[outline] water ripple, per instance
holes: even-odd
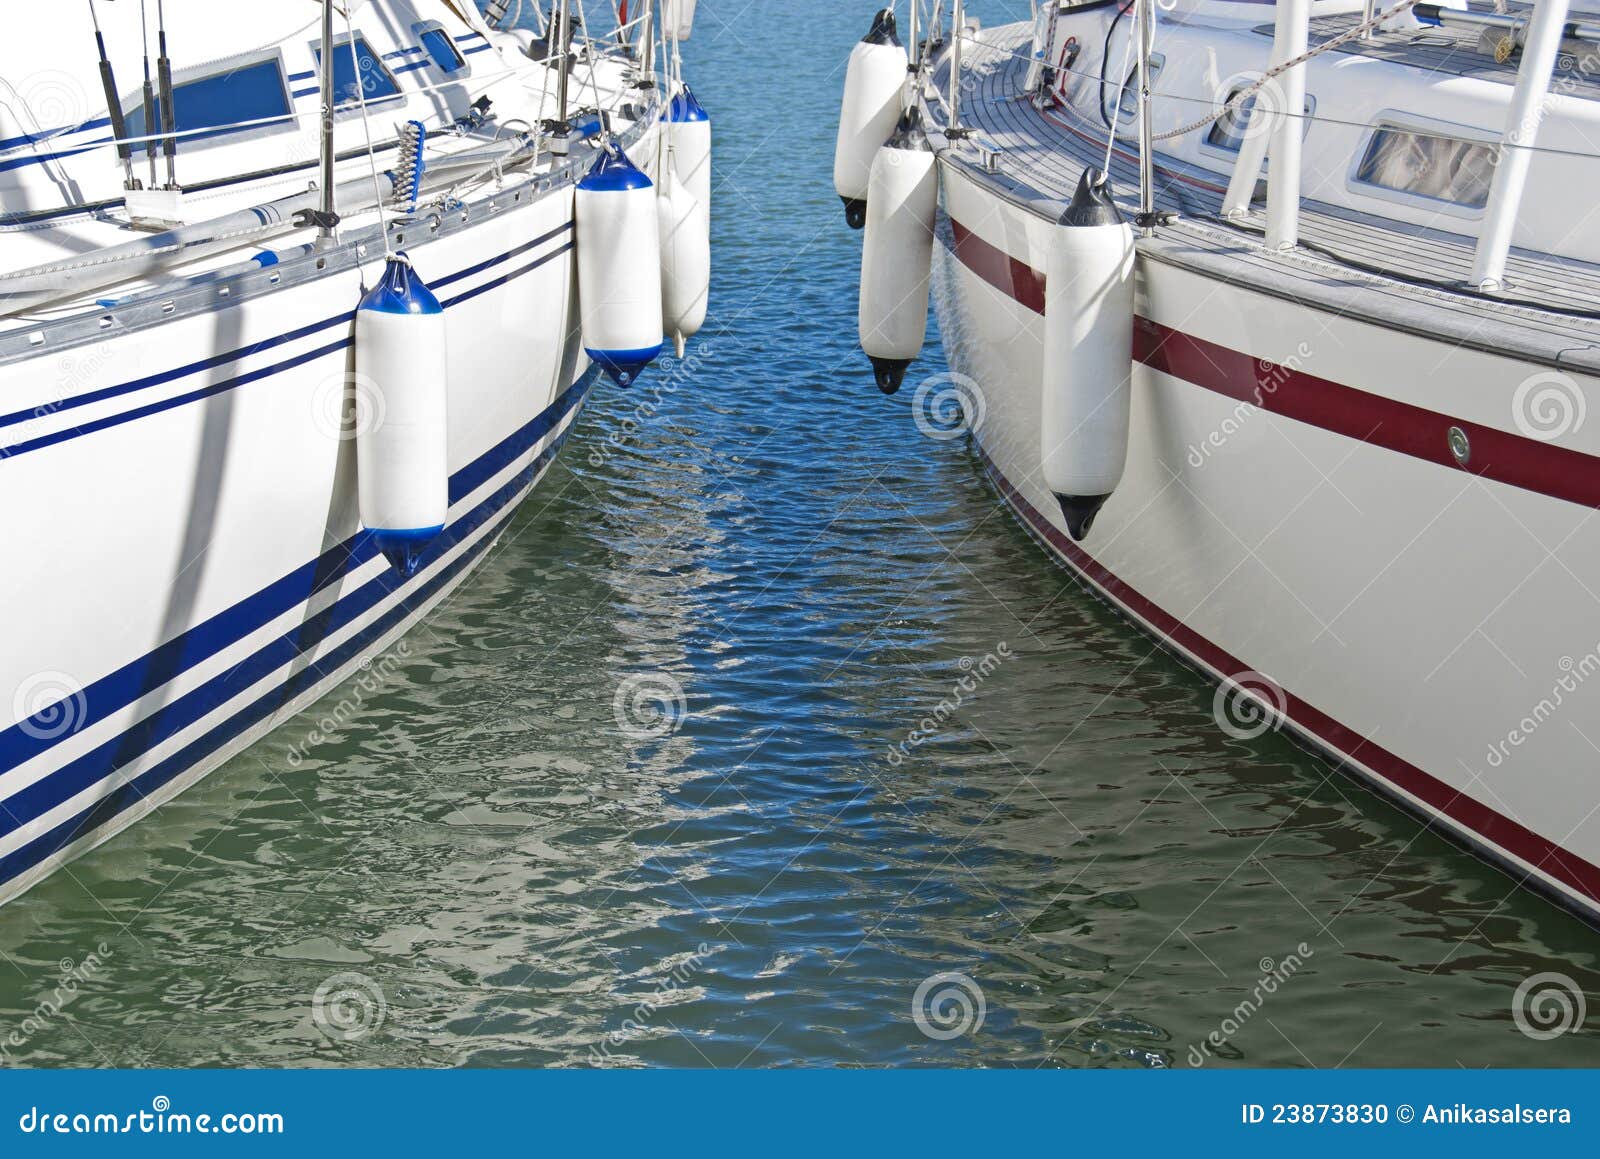
[[[0,1039],[5,1063],[30,1065],[633,1066],[875,1065],[1155,1066],[1208,1065],[1570,1065],[1590,1062],[1592,1032],[1537,1043],[1515,1030],[1514,987],[1552,961],[1591,992],[1600,988],[1593,935],[1274,735],[1236,742],[1213,725],[1210,689],[1072,584],[1005,515],[964,448],[918,435],[902,397],[882,399],[853,343],[856,246],[827,190],[838,68],[863,19],[849,7],[764,3],[754,16],[776,44],[804,34],[806,77],[772,100],[765,64],[729,31],[696,34],[694,68],[719,129],[718,275],[709,330],[683,368],[665,367],[628,393],[602,387],[561,462],[478,573],[383,670],[381,688],[326,729],[316,723],[349,689],[255,747],[175,803],[4,910],[0,924]],[[351,976],[370,989],[356,1034],[332,1033],[318,989]],[[619,728],[619,690],[653,688],[665,713]],[[1274,971],[1286,975],[1254,1009],[1251,996]],[[64,957],[79,974],[61,998]]]

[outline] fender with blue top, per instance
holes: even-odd
[[[697,201],[706,223],[705,231],[708,237],[712,182],[712,122],[709,115],[686,84],[681,86],[669,102],[661,118],[666,124],[672,152],[675,157],[677,173]]]
[[[661,115],[664,123],[658,185],[659,228],[662,259],[661,273],[665,335],[674,340],[678,357],[683,357],[686,340],[699,332],[706,319],[710,277],[710,120],[687,86],[682,86]]]
[[[360,300],[355,322],[354,410],[360,519],[382,553],[402,576],[409,578],[419,570],[427,547],[442,531],[448,512],[447,372],[446,325],[443,308],[403,254],[389,257],[381,280]]]
[[[588,357],[619,385],[628,386],[661,352],[664,339],[660,236],[655,186],[615,143],[607,143],[595,165],[576,187],[575,204],[578,279],[584,346]]]

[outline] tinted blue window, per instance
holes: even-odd
[[[464,59],[447,33],[440,29],[431,29],[421,33],[421,43],[434,65],[446,74],[453,74],[465,67]]]
[[[270,60],[230,69],[197,79],[175,84],[173,98],[177,132],[217,129],[219,135],[233,125],[293,115],[279,62]],[[126,122],[129,137],[139,137],[161,131],[160,101],[156,101],[155,128],[147,131],[142,101],[127,113]]]
[[[361,35],[355,38],[355,54],[348,41],[334,47],[334,83],[336,108],[355,104],[363,93],[366,101],[371,102],[398,94],[399,88],[393,76]],[[320,67],[322,54],[319,48],[314,50]]]

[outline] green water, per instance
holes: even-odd
[[[909,418],[909,394],[882,399],[853,343],[857,237],[844,230],[828,177],[842,62],[871,5],[704,2],[688,64],[718,131],[717,269],[712,321],[687,366],[627,393],[601,386],[562,459],[480,571],[361,686],[333,694],[348,719],[317,738],[317,713],[287,726],[169,806],[0,912],[0,1060],[11,1065],[695,1066],[852,1065],[1191,1066],[1594,1065],[1600,997],[1586,1027],[1544,1041],[1523,1032],[1515,1014],[1519,984],[1551,971],[1600,996],[1599,936],[1273,734],[1235,741],[1215,725],[1211,689],[1074,586],[1010,521],[962,443],[924,438]],[[972,3],[989,20],[1027,4]],[[935,348],[912,378],[941,369]]]

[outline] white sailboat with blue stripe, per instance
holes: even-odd
[[[71,0],[48,11],[17,15],[0,51],[0,499],[16,553],[0,580],[0,895],[7,900],[158,806],[325,693],[418,622],[474,569],[552,462],[598,376],[578,272],[577,186],[603,157],[625,154],[642,175],[657,172],[675,78],[655,73],[678,33],[650,4],[617,36],[590,40],[566,0],[475,8],[464,0],[371,0],[266,5],[235,0]],[[660,344],[661,318],[631,322]],[[660,255],[647,264],[659,298]]]

